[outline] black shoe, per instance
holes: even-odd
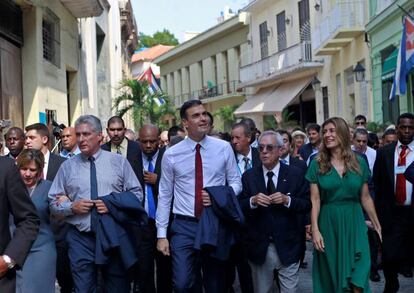
[[[373,282],[378,282],[382,279],[381,278],[377,271],[371,271],[370,276],[370,280]]]

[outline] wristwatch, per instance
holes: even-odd
[[[8,256],[7,255],[3,255],[2,257],[8,268],[9,269],[13,269],[15,265],[15,262]]]

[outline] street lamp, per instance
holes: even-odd
[[[365,68],[362,64],[358,62],[354,69],[353,68],[354,75],[355,73],[355,78],[357,82],[361,82],[365,81]]]
[[[319,79],[315,76],[314,77],[311,83],[312,87],[314,91],[320,91],[321,87],[321,83]]]

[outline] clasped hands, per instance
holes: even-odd
[[[289,202],[289,197],[281,192],[277,192],[269,195],[262,194],[264,193],[259,193],[251,198],[251,203],[256,206],[260,206],[267,207],[272,204],[280,204],[287,205]]]
[[[100,214],[104,214],[110,212],[103,201],[98,199],[96,200],[81,199],[72,203],[71,209],[74,214],[78,214],[80,215],[89,213],[94,206],[95,206],[98,213]],[[61,202],[69,200],[69,197],[65,195],[62,195],[58,196],[58,202],[61,203]]]

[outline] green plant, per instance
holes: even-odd
[[[234,114],[234,112],[239,105],[226,105],[221,108],[213,113],[214,116],[219,118],[223,123],[223,130],[226,131],[230,131],[232,125],[236,122],[236,118]]]
[[[119,90],[121,94],[115,98],[113,108],[119,116],[123,117],[127,112],[131,113],[135,129],[139,129],[144,123],[149,123],[154,124],[160,127],[164,127],[165,122],[161,119],[167,115],[175,115],[175,110],[168,96],[160,92],[152,93],[149,90],[148,83],[145,81],[139,81],[132,79],[122,80],[120,84]],[[158,103],[163,100],[162,104]]]

